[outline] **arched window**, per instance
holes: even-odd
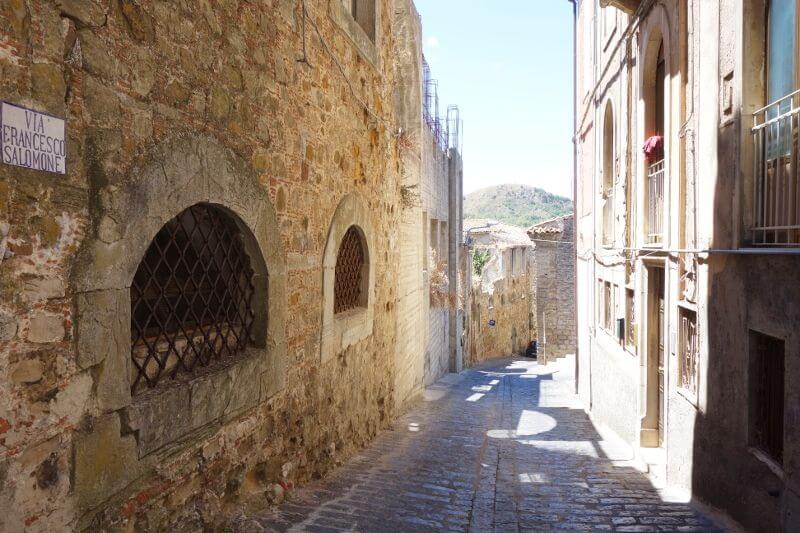
[[[665,96],[666,74],[666,63],[664,53],[664,44],[662,40],[659,46],[656,66],[655,95],[655,134],[665,136]]]
[[[654,36],[648,44],[645,60],[645,78],[643,92],[645,103],[645,140],[643,148],[646,165],[646,209],[645,232],[647,244],[662,245],[664,240],[665,170],[666,166],[669,136],[666,131],[667,101],[667,61],[668,51],[661,36]]]
[[[322,325],[320,349],[320,359],[323,363],[372,335],[374,323],[375,303],[375,269],[371,267],[376,248],[373,238],[375,233],[370,212],[361,198],[353,193],[342,198],[333,215],[323,256],[322,303]]]
[[[361,298],[365,293],[364,281],[365,277],[365,254],[361,235],[356,226],[351,226],[345,234],[338,251],[335,270],[334,297],[334,313],[338,314],[365,305]]]
[[[165,224],[152,241],[138,267],[131,286],[131,355],[132,361],[131,392],[136,393],[154,387],[161,381],[195,373],[199,370],[236,357],[252,344],[253,325],[254,272],[239,229],[235,221],[221,209],[205,203],[190,207]]]

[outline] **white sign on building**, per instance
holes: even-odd
[[[0,153],[3,163],[26,168],[61,174],[66,174],[65,120],[5,102],[0,102]]]

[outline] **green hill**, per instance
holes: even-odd
[[[478,190],[467,195],[464,201],[464,219],[476,219],[487,218],[526,228],[534,224],[553,218],[571,213],[573,209],[572,200],[545,191],[541,189],[520,185],[499,185]]]

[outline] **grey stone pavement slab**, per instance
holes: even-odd
[[[323,480],[315,481],[293,492],[289,501],[276,508],[238,518],[232,529],[242,531],[376,532],[391,531],[550,531],[554,530],[639,532],[654,531],[725,531],[724,527],[686,503],[672,501],[637,468],[631,450],[622,443],[600,436],[571,391],[571,373],[567,363],[539,366],[533,360],[497,360],[458,375],[450,375],[425,392],[423,401],[396,422],[393,429],[382,433],[373,444]]]

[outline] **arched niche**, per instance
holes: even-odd
[[[170,139],[152,149],[130,172],[127,182],[109,185],[95,191],[96,201],[92,228],[82,245],[70,277],[75,296],[76,365],[94,378],[96,428],[119,428],[117,450],[135,450],[135,457],[117,457],[109,469],[118,464],[135,473],[134,465],[145,466],[163,447],[195,443],[210,424],[221,423],[260,404],[285,387],[286,361],[285,321],[286,299],[286,267],[276,215],[265,187],[260,184],[256,173],[244,160],[209,135],[188,135]],[[183,210],[200,203],[224,210],[240,231],[255,274],[254,310],[258,320],[254,327],[253,343],[246,356],[198,375],[132,397],[130,387],[131,357],[131,283],[145,252],[160,229]],[[91,477],[96,468],[81,461],[80,447],[91,448],[95,440],[112,438],[97,429],[81,433],[76,439],[75,480],[87,507],[134,474],[110,472],[100,480]]]
[[[374,322],[374,306],[375,276],[374,259],[375,255],[374,236],[374,228],[371,217],[363,201],[355,194],[348,194],[341,201],[335,211],[328,234],[323,259],[323,282],[321,346],[321,362],[326,362],[349,347],[372,335]],[[343,240],[352,228],[356,231],[363,247],[364,257],[361,280],[362,285],[359,297],[359,305],[340,313],[335,313],[335,292],[337,259]]]

